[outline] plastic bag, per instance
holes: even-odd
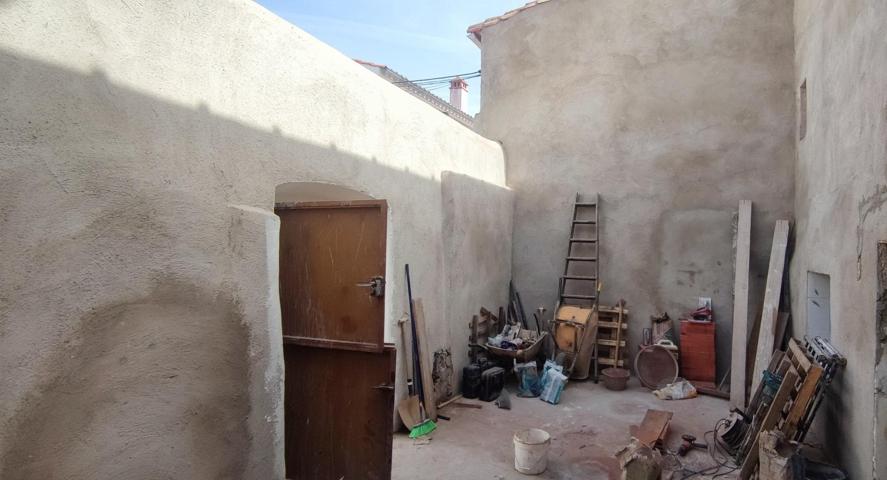
[[[543,374],[541,381],[541,388],[540,399],[549,403],[554,404],[559,403],[560,397],[568,378],[562,373],[563,367],[550,360],[545,362]]]
[[[697,391],[691,383],[685,380],[681,380],[681,381],[670,384],[658,390],[653,391],[653,394],[658,398],[662,400],[675,400],[693,398],[697,396]]]
[[[542,389],[536,363],[534,360],[526,363],[516,363],[514,368],[519,378],[519,388],[518,397],[536,397],[540,395]]]

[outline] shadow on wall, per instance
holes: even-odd
[[[317,182],[289,182],[277,186],[275,189],[275,203],[291,203],[308,202],[331,201],[348,201],[373,200],[374,198],[370,195],[337,185]]]
[[[0,247],[5,261],[0,290],[0,383],[0,479],[33,478],[99,479],[122,478],[283,478],[282,359],[279,353],[279,302],[276,296],[276,267],[271,275],[266,257],[268,245],[259,237],[240,238],[231,204],[272,212],[276,186],[288,182],[326,182],[348,186],[387,200],[392,207],[391,230],[412,241],[397,239],[390,261],[400,264],[408,257],[425,300],[430,324],[443,322],[441,228],[440,181],[378,164],[378,160],[283,136],[279,129],[260,130],[212,113],[205,107],[189,108],[111,83],[102,73],[84,74],[0,50],[0,133]],[[405,309],[399,270],[394,268],[387,316]],[[453,264],[475,262],[484,252],[463,251]],[[484,189],[503,191],[501,187],[479,182]],[[463,298],[464,303],[481,304],[480,298]]]

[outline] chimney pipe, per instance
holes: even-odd
[[[468,86],[467,82],[458,77],[450,80],[450,104],[464,112],[466,111],[467,104]]]

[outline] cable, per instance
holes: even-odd
[[[723,418],[716,422],[713,429],[708,431],[703,434],[703,439],[707,441],[710,433],[712,438],[708,445],[708,451],[709,455],[715,463],[715,465],[696,471],[686,468],[679,462],[681,469],[685,474],[681,479],[687,479],[697,475],[711,475],[713,479],[733,472],[739,468],[738,466],[728,466],[732,461],[726,446],[717,436],[718,429],[728,424],[730,420]],[[721,471],[725,466],[728,470]],[[717,458],[719,453],[722,459]]]
[[[418,83],[430,81],[444,80],[448,80],[459,77],[465,78],[470,75],[474,75],[479,76],[482,70],[478,70],[478,71],[461,74],[443,76],[439,77],[434,77],[422,79],[400,81],[396,82],[392,82],[395,84],[404,83]],[[469,78],[475,78],[474,76]]]

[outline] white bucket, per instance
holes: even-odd
[[[539,429],[532,428],[518,432],[514,435],[515,461],[515,469],[520,473],[532,475],[536,475],[544,472],[547,466],[547,458],[551,437],[546,431]]]

